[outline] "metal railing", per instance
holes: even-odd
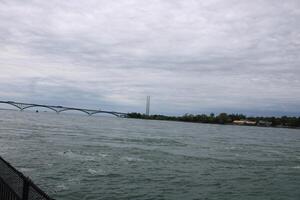
[[[51,198],[37,186],[27,177],[17,170],[0,156],[0,200],[54,200]]]

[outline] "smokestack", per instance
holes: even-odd
[[[147,96],[146,107],[146,115],[149,116],[150,112],[150,96]]]

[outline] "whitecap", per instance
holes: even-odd
[[[22,172],[30,172],[34,170],[33,168],[20,168],[19,170]]]
[[[136,162],[143,161],[145,160],[140,158],[134,157],[129,157],[125,156],[127,157],[122,157],[121,160],[131,162]]]
[[[95,175],[105,175],[105,171],[101,169],[96,170],[92,169],[89,169],[87,170],[90,174]]]
[[[53,163],[49,163],[46,165],[50,168],[54,167],[53,166]]]
[[[236,147],[232,146],[230,147],[225,147],[226,150],[233,150],[238,149]]]
[[[94,161],[97,159],[93,156],[87,155],[83,155],[75,153],[69,150],[68,151],[60,152],[58,154],[67,158],[75,160],[86,161]]]
[[[108,156],[107,154],[99,153],[98,152],[98,156],[102,157],[103,158],[104,158]]]
[[[66,190],[70,189],[66,186],[67,185],[61,184],[56,186],[56,190],[55,191],[57,192]]]

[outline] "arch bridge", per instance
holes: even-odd
[[[59,106],[48,105],[38,104],[23,103],[19,102],[9,101],[0,101],[0,104],[8,104],[17,108],[21,111],[31,108],[38,108],[38,107],[42,108],[46,108],[54,111],[58,114],[62,112],[69,111],[79,111],[87,114],[90,116],[99,113],[104,113],[113,115],[119,117],[127,117],[127,113],[118,112],[114,111],[107,111],[99,109],[99,110],[88,109],[71,107]]]

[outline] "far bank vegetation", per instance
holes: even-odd
[[[300,128],[300,117],[290,117],[286,116],[278,117],[248,117],[242,114],[234,114],[220,113],[218,116],[213,113],[209,115],[204,114],[196,115],[190,114],[186,114],[182,116],[176,116],[154,115],[150,115],[148,116],[144,114],[138,113],[129,113],[128,116],[130,118],[144,119],[155,120],[164,120],[177,121],[190,122],[199,123],[222,124],[230,124],[243,125],[256,126],[275,127]]]

